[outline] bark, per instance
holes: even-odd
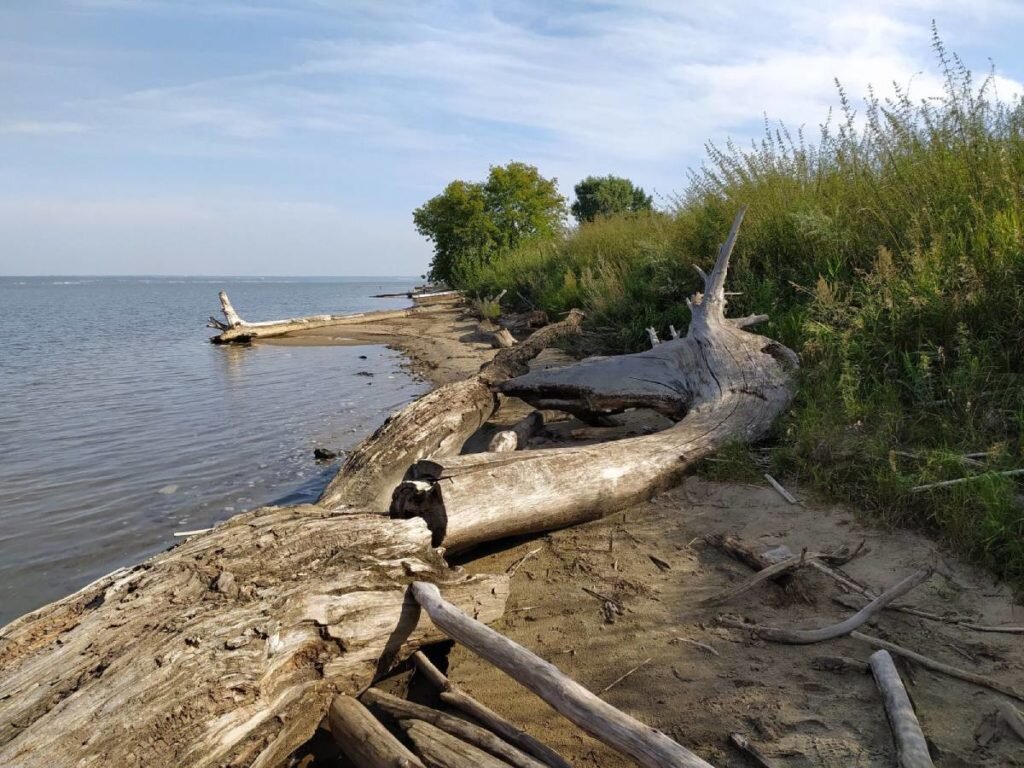
[[[755,440],[764,435],[791,400],[790,372],[797,359],[791,351],[768,339],[739,329],[725,317],[724,283],[730,255],[742,216],[741,211],[710,275],[706,279],[706,292],[692,303],[692,320],[686,337],[659,344],[655,349],[631,355],[585,360],[571,366],[528,373],[498,385],[500,392],[522,398],[538,408],[564,410],[587,418],[600,417],[632,407],[652,408],[682,421],[659,433],[603,444],[510,453],[492,453],[421,460],[411,469],[409,479],[420,483],[398,488],[390,509],[395,518],[421,514],[446,548],[460,550],[486,540],[550,529],[593,519],[638,502],[676,483],[689,466],[730,442]]]
[[[381,427],[348,455],[345,462],[319,499],[318,504],[333,508],[351,506],[387,513],[394,489],[402,482],[409,467],[424,457],[441,458],[458,454],[466,440],[492,415],[497,404],[493,386],[527,369],[527,364],[550,344],[563,336],[578,333],[583,314],[575,310],[566,319],[538,331],[516,346],[501,350],[472,378],[442,386],[389,417]]]
[[[274,766],[312,735],[336,693],[359,694],[381,673],[422,645],[442,638],[406,593],[413,577],[440,582],[448,597],[487,622],[501,616],[507,593],[507,577],[464,577],[449,569],[430,543],[430,531],[417,521],[399,522],[369,514],[338,515],[311,505],[286,508],[265,508],[243,514],[134,568],[120,570],[65,599],[27,615],[0,630],[0,764],[25,768],[91,765],[156,768],[184,766]]]
[[[872,654],[869,660],[870,667],[878,688],[882,695],[886,714],[895,739],[898,768],[932,768],[933,764],[926,741],[906,690],[890,654],[883,649]]]
[[[553,665],[518,644],[470,617],[442,597],[435,585],[417,581],[412,587],[413,594],[435,624],[450,637],[504,672],[517,682],[532,691],[572,722],[596,738],[630,757],[640,765],[649,768],[711,768],[709,764],[659,731],[638,721],[607,703],[565,675]]]
[[[331,733],[340,750],[349,762],[361,768],[425,768],[422,762],[388,731],[356,698],[346,695],[338,695],[331,704],[328,720]]]
[[[226,323],[211,317],[207,325],[221,332],[210,339],[215,344],[248,342],[254,339],[282,336],[294,332],[318,328],[358,324],[407,317],[432,311],[418,307],[424,302],[418,300],[418,306],[405,309],[336,315],[326,314],[269,321],[249,322],[242,319],[234,309],[225,292],[221,291],[219,295]]]

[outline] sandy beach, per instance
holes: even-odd
[[[927,537],[906,531],[883,530],[862,520],[855,510],[824,502],[787,483],[799,503],[789,504],[767,483],[726,485],[697,476],[643,504],[586,525],[478,548],[455,561],[472,573],[514,572],[508,609],[495,628],[542,656],[601,697],[721,766],[753,765],[727,741],[730,734],[741,733],[767,757],[787,766],[869,766],[893,764],[892,736],[871,674],[830,671],[820,657],[847,657],[865,661],[873,650],[867,643],[851,638],[804,646],[774,644],[755,639],[748,630],[723,627],[717,618],[727,616],[777,627],[808,628],[834,624],[866,602],[813,569],[803,568],[786,591],[773,583],[762,584],[720,606],[704,607],[701,601],[750,579],[752,571],[706,543],[704,536],[733,533],[759,548],[785,546],[795,553],[864,546],[843,571],[878,594],[920,566],[934,563],[937,573],[900,603],[943,616],[967,616],[979,625],[1024,625],[1024,608],[1014,604],[1011,590],[980,571],[942,554]],[[1019,765],[1021,745],[1010,738],[991,737],[991,715],[1004,696],[900,661],[922,724],[941,766]],[[475,336],[476,322],[454,308],[338,330],[324,327],[270,344],[386,344],[406,353],[412,371],[437,385],[473,374],[495,351]],[[463,648],[455,645],[444,659],[451,679],[472,695],[551,745],[576,765],[615,768],[632,764],[566,721],[537,698]],[[863,631],[956,667],[989,676],[1024,691],[1024,646],[1020,635],[986,632],[889,610],[872,619]],[[580,423],[569,419],[551,424],[528,446],[532,449],[570,443]],[[430,700],[431,691],[407,670],[386,682],[391,689]],[[504,400],[489,427],[513,424],[529,410],[520,400]],[[638,431],[657,427],[658,419],[633,413],[616,418]],[[533,365],[558,365],[568,360],[563,353],[548,349]],[[324,765],[313,749],[296,757],[298,765]],[[485,448],[485,435],[467,445],[467,452]]]

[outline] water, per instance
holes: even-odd
[[[243,319],[262,320],[311,314],[397,308],[409,302],[369,298],[373,294],[407,290],[416,278],[261,279],[67,278],[0,278],[0,624],[70,592],[120,566],[140,560],[175,543],[174,532],[202,528],[263,503],[314,500],[334,471],[313,461],[313,447],[350,448],[378,425],[385,415],[427,389],[401,370],[401,356],[383,347],[276,346],[220,347],[207,343],[206,317],[219,313],[217,291],[225,288]]]

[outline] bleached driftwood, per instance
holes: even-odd
[[[442,597],[436,585],[425,582],[415,582],[411,589],[417,601],[431,618],[432,622],[449,636],[532,691],[575,724],[596,738],[630,757],[640,765],[652,768],[709,768],[709,764],[659,731],[638,721],[605,702],[564,674],[553,665],[518,644],[470,617]]]
[[[417,720],[426,722],[466,742],[486,751],[515,768],[545,768],[544,764],[504,741],[492,732],[468,721],[410,701],[397,697],[372,687],[362,695],[362,702],[396,720]]]
[[[410,472],[412,483],[401,485],[391,504],[394,516],[422,515],[447,548],[458,550],[495,537],[530,533],[594,519],[647,498],[677,482],[690,465],[730,442],[754,440],[765,433],[791,400],[790,372],[797,359],[791,351],[768,339],[738,329],[725,318],[724,286],[730,255],[743,214],[739,214],[707,280],[705,294],[693,303],[692,321],[686,337],[661,343],[654,349],[636,354],[586,360],[566,367],[532,372],[500,384],[499,391],[526,400],[539,409],[556,409],[593,417],[636,407],[652,408],[682,421],[661,432],[605,444],[517,452],[464,455],[418,461]]]
[[[882,696],[886,715],[893,733],[896,746],[898,768],[932,768],[933,764],[924,735],[906,690],[890,654],[883,649],[872,654],[869,660],[870,667],[877,686]]]
[[[725,617],[720,620],[723,625],[735,628],[750,630],[763,639],[775,642],[790,644],[811,644],[841,637],[849,634],[861,626],[891,603],[928,579],[933,572],[929,569],[922,569],[908,576],[884,592],[855,614],[840,623],[816,629],[804,630],[771,627],[748,624]]]
[[[318,501],[320,505],[332,508],[352,506],[386,514],[393,492],[413,463],[426,457],[440,458],[458,454],[466,440],[492,415],[498,403],[493,388],[507,379],[526,371],[529,362],[554,341],[579,332],[583,314],[575,309],[562,321],[543,327],[515,347],[500,350],[475,376],[445,385],[420,398],[390,417],[368,438],[347,455],[345,461]]]
[[[330,731],[341,752],[351,764],[365,768],[425,768],[422,762],[412,753],[389,731],[354,697],[344,694],[334,697],[329,710],[328,719]]]
[[[253,339],[277,337],[300,331],[326,327],[341,326],[402,318],[425,313],[431,310],[417,307],[402,309],[336,315],[327,314],[268,321],[252,322],[243,320],[234,309],[226,293],[222,290],[219,295],[226,323],[210,317],[207,327],[213,328],[221,332],[209,340],[216,344],[239,342],[247,342]]]
[[[430,532],[420,521],[394,521],[374,514],[339,515],[312,505],[262,509],[238,516],[134,568],[120,570],[69,597],[26,615],[0,631],[0,765],[32,768],[92,765],[157,768],[185,766],[274,766],[312,735],[336,693],[359,694],[380,673],[425,642],[442,638],[407,595],[407,585],[418,574],[440,582],[449,598],[488,622],[501,616],[507,594],[507,576],[467,577],[449,569],[430,543]]]
[[[421,650],[412,655],[418,669],[438,691],[442,701],[468,715],[515,747],[553,768],[573,768],[570,764],[557,752],[513,724],[463,691],[449,680],[427,657]]]
[[[488,448],[489,452],[501,452],[514,451],[525,447],[530,438],[539,432],[544,427],[544,421],[540,411],[533,411],[509,429],[497,432],[492,438]]]
[[[489,754],[426,722],[414,719],[402,720],[400,724],[430,768],[508,768],[508,763],[498,759]]]

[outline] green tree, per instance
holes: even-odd
[[[528,240],[549,237],[560,230],[566,213],[565,200],[557,191],[557,179],[546,179],[532,166],[516,161],[503,166],[492,166],[486,182],[476,183],[457,180],[450,183],[442,193],[432,198],[414,211],[413,216],[417,231],[433,242],[434,254],[430,269],[431,278],[457,284],[460,270],[475,264],[487,263],[497,253],[513,249]]]
[[[628,179],[610,175],[602,177],[589,176],[574,187],[576,199],[571,208],[572,214],[579,223],[590,222],[597,218],[620,213],[650,211],[653,207],[652,197],[646,194],[642,188],[636,186]]]

